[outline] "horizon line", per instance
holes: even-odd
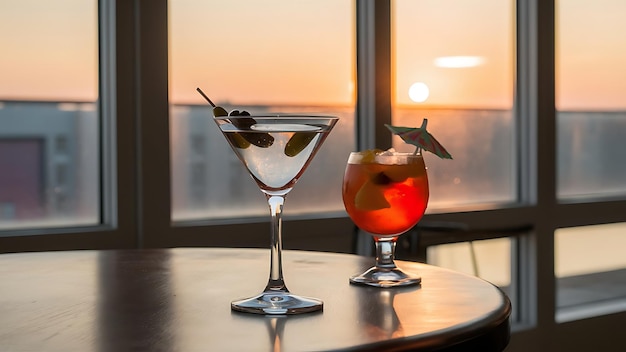
[[[454,105],[419,105],[397,104],[391,108],[394,109],[421,110],[478,110],[501,111],[513,111],[513,108],[510,109],[501,107],[472,106]],[[253,103],[232,103],[227,101],[220,104],[230,107],[236,106],[247,107],[270,107],[274,106],[279,107],[322,107],[326,108],[330,107],[353,108],[356,110],[356,105],[341,103],[331,103],[327,104],[313,103],[308,104],[304,103],[273,103],[269,104]],[[8,99],[0,98],[0,103],[13,103],[58,104],[97,104],[98,101],[78,100],[63,100],[41,99],[36,100],[32,99],[20,99],[10,98]],[[617,109],[607,109],[603,110],[599,108],[571,109],[567,109],[555,110],[558,112],[584,112],[592,113],[596,112],[611,113],[617,113],[626,112],[626,107],[621,110]],[[211,107],[205,103],[169,103],[173,106],[202,106]]]

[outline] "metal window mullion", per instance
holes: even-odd
[[[102,222],[120,232],[120,236],[123,244],[115,247],[136,247],[137,241],[135,203],[136,199],[134,166],[136,161],[134,150],[134,120],[122,117],[131,115],[134,109],[134,101],[130,88],[134,86],[133,75],[128,73],[133,71],[132,55],[130,55],[134,46],[133,36],[127,33],[132,33],[133,23],[133,7],[115,0],[101,0],[99,4],[100,34],[100,92],[99,96],[101,109],[101,175],[102,179],[101,194],[101,214]]]
[[[547,342],[551,337],[552,331],[555,327],[556,297],[556,284],[554,270],[555,248],[554,242],[556,199],[556,175],[557,171],[556,146],[555,73],[555,0],[536,0],[536,8],[537,24],[535,32],[537,56],[536,71],[534,75],[536,82],[533,92],[536,96],[536,143],[533,152],[537,161],[537,199],[536,252],[537,282],[537,320],[541,333],[541,342]]]
[[[357,114],[355,123],[357,136],[357,150],[376,148],[385,149],[391,147],[391,135],[383,124],[391,122],[391,6],[389,0],[356,0],[357,23]]]
[[[555,38],[555,5],[553,0],[518,0],[517,89],[516,110],[520,142],[519,156],[520,200],[533,208],[533,223],[534,231],[530,236],[520,239],[516,248],[517,258],[517,271],[520,302],[524,307],[520,312],[522,320],[536,326],[539,340],[533,342],[541,344],[548,341],[549,335],[554,328],[555,305],[554,254],[554,222],[556,202],[556,131],[555,94]]]
[[[531,157],[536,141],[533,137],[537,135],[531,132],[537,129],[531,117],[534,113],[533,109],[535,105],[532,90],[535,81],[532,73],[536,65],[534,45],[532,38],[535,25],[535,17],[529,4],[524,0],[518,0],[516,5],[516,93],[514,101],[517,161],[518,199],[521,203],[526,203],[535,211],[536,199],[536,165]],[[512,282],[515,289],[515,294],[518,304],[516,311],[518,321],[523,325],[533,326],[537,324],[537,282],[535,281],[537,269],[534,257],[535,252],[535,245],[534,236],[519,238],[512,242],[511,254]]]
[[[113,226],[118,226],[120,214],[117,207],[118,171],[116,154],[118,149],[115,142],[117,135],[116,130],[117,122],[115,88],[117,78],[115,74],[116,67],[116,48],[115,34],[118,30],[115,26],[115,2],[104,0],[99,2],[98,10],[99,28],[99,105],[100,154],[101,179],[99,192],[101,196],[100,207],[100,215],[101,223]]]
[[[168,55],[167,0],[135,0],[135,66],[136,84],[134,94],[137,100],[135,114],[137,129],[136,133],[138,162],[136,164],[138,201],[137,206],[139,243],[139,247],[163,247],[172,245],[171,221],[169,117],[168,86]]]

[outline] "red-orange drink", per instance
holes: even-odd
[[[414,226],[422,218],[427,206],[429,195],[428,180],[425,166],[422,156],[409,153],[393,153],[393,155],[375,155],[373,151],[357,153],[351,153],[345,172],[343,183],[343,201],[348,214],[357,226],[363,230],[382,237],[395,236],[402,234]]]

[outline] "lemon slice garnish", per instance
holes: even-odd
[[[360,162],[361,164],[365,164],[374,163],[376,155],[384,151],[377,149],[370,149],[362,152],[360,153],[363,155],[361,160]]]
[[[367,211],[379,210],[381,209],[390,208],[390,203],[386,199],[383,192],[384,192],[385,188],[384,186],[377,185],[372,182],[368,181],[359,189],[355,196],[355,206],[358,210]]]

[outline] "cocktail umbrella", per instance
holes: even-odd
[[[423,149],[436,155],[443,159],[452,159],[451,155],[426,129],[427,119],[423,119],[421,127],[416,128],[392,126],[387,124],[384,125],[394,134],[399,136],[407,143],[417,146],[418,150]]]

